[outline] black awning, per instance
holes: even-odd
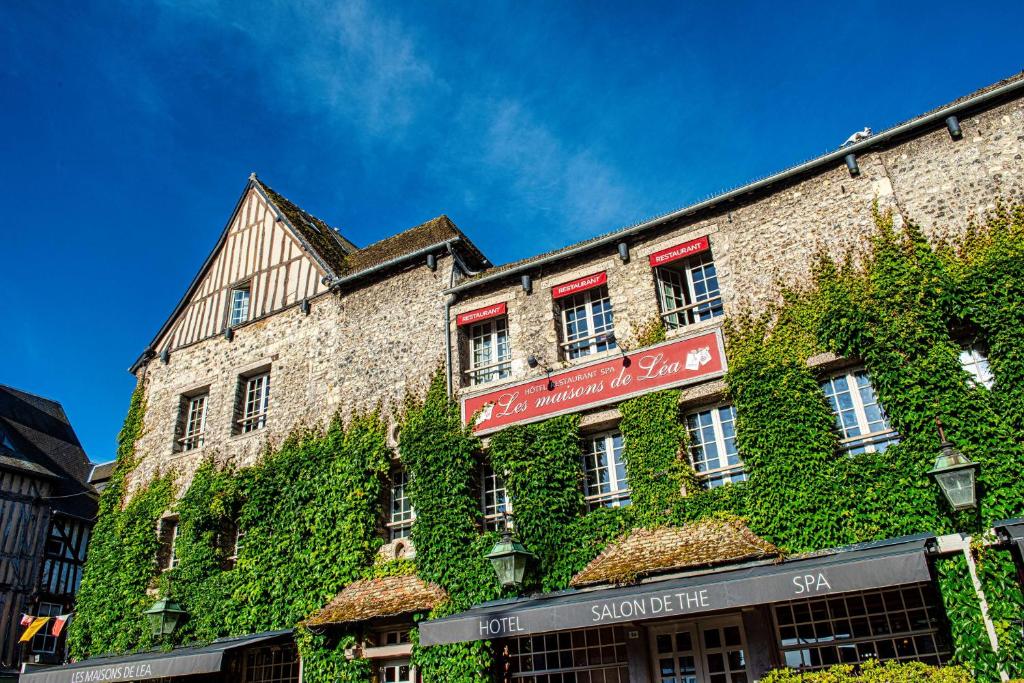
[[[291,634],[290,629],[217,640],[207,646],[199,647],[178,648],[168,652],[158,651],[121,656],[111,656],[91,659],[58,667],[27,668],[18,680],[27,683],[77,683],[134,681],[220,672],[223,666],[225,653],[231,650],[282,638]]]
[[[993,526],[1000,538],[1006,542],[1016,546],[1023,562],[1024,560],[1024,517],[996,522]]]
[[[486,603],[456,615],[419,624],[419,642],[425,646],[532,634],[670,617],[681,617],[713,611],[929,581],[931,577],[925,551],[931,535],[920,535],[849,547],[791,559],[782,563],[746,566],[648,582],[628,587],[567,591],[527,598]]]

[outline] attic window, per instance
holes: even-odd
[[[249,317],[250,299],[250,284],[247,282],[232,288],[229,303],[230,304],[228,325],[232,327],[243,323],[247,321]]]

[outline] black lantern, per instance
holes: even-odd
[[[177,602],[167,598],[160,598],[151,607],[144,612],[149,622],[152,634],[158,640],[171,635],[184,619],[186,613]]]
[[[933,469],[928,473],[937,483],[955,512],[977,507],[976,479],[980,464],[971,461],[956,449],[950,441],[946,438],[941,421],[936,419],[941,441],[940,453],[935,462]]]
[[[528,552],[522,544],[514,537],[507,518],[501,539],[486,556],[490,561],[500,583],[503,588],[516,588],[522,585],[527,563],[536,556]]]

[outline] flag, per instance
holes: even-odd
[[[50,617],[36,617],[24,632],[18,642],[27,642],[49,621]]]
[[[51,635],[55,637],[59,637],[70,618],[71,618],[72,614],[62,614],[54,617],[54,622],[51,628]]]
[[[24,627],[30,625],[34,619],[34,617],[30,615],[26,614],[22,614],[20,621],[20,625]]]

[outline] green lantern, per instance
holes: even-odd
[[[928,475],[934,479],[955,511],[977,508],[976,478],[981,465],[970,460],[956,449],[945,436],[941,421],[936,420],[941,440],[940,453]]]
[[[187,613],[181,608],[180,604],[167,598],[160,598],[148,609],[144,613],[149,623],[154,638],[158,640],[171,635],[182,621]]]
[[[507,521],[501,539],[486,556],[490,561],[500,583],[503,588],[516,588],[522,585],[524,576],[528,561],[536,557],[528,551],[513,535]]]

